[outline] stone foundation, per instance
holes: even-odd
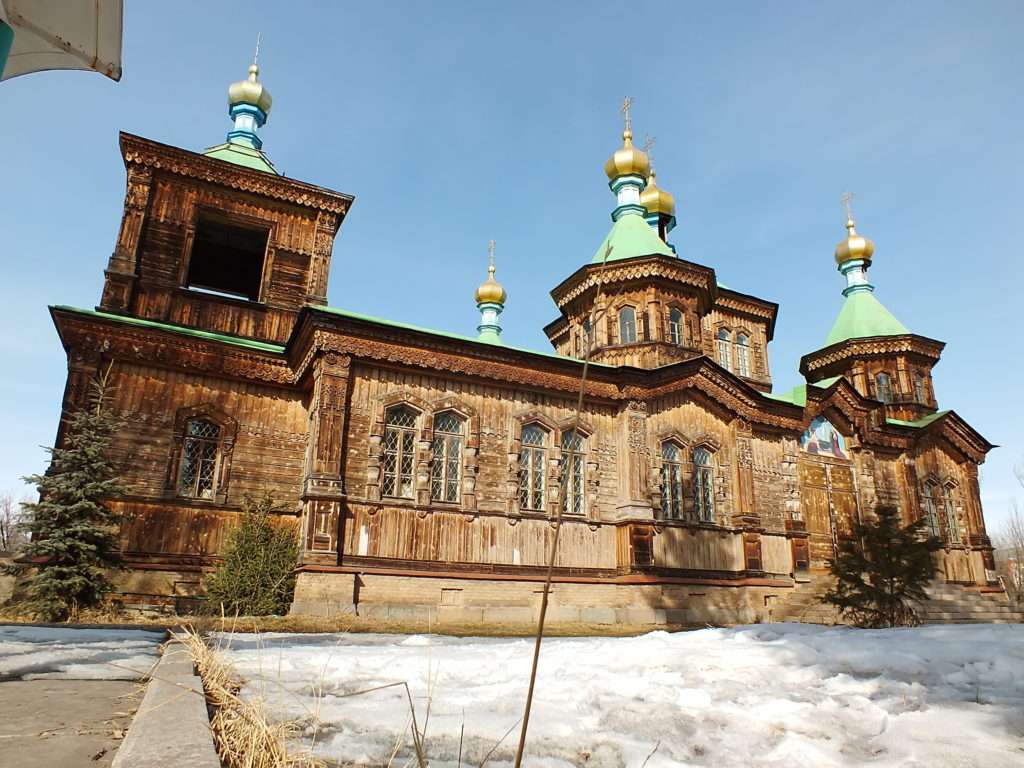
[[[421,623],[424,630],[437,625],[497,625],[527,629],[536,624],[543,588],[542,581],[425,577],[367,573],[304,572],[299,573],[291,615],[331,617],[349,614],[388,622]],[[691,584],[642,584],[561,582],[552,585],[547,620],[549,624],[625,625],[667,627],[743,624],[770,621],[772,607],[794,591],[790,587],[730,586]]]

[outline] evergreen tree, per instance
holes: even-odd
[[[836,585],[823,597],[823,601],[835,606],[858,627],[891,627],[917,624],[913,604],[927,599],[925,588],[936,572],[933,553],[942,546],[940,540],[926,535],[924,517],[903,528],[897,508],[890,506],[878,506],[875,520],[854,524],[854,538],[840,543],[837,556],[831,563],[830,570],[837,580]]]
[[[22,527],[32,538],[22,547],[20,561],[12,569],[16,575],[28,577],[18,587],[23,596],[19,602],[28,610],[44,620],[54,621],[74,618],[80,609],[96,605],[111,587],[106,571],[117,566],[117,528],[120,516],[108,507],[106,501],[123,493],[107,454],[120,420],[107,408],[110,368],[93,385],[87,405],[70,416],[63,446],[49,449],[50,461],[46,474],[27,476],[24,481],[38,487],[39,502],[24,504]]]
[[[258,500],[244,498],[241,523],[228,534],[223,557],[223,563],[207,582],[206,591],[211,609],[225,614],[254,616],[286,613],[290,606],[294,590],[298,548],[294,530],[289,527],[274,525],[272,519],[275,507],[272,495],[268,493]]]

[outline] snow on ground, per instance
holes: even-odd
[[[133,680],[145,676],[155,664],[165,635],[163,631],[112,629],[83,629],[68,627],[43,627],[24,625],[0,625],[0,680],[25,679]]]
[[[792,624],[777,624],[677,633],[656,632],[641,637],[548,639],[544,643],[525,763],[532,768],[571,766],[640,768],[655,747],[647,768],[683,765],[716,766],[982,766],[994,768],[1024,765],[1024,626],[945,626],[891,630],[859,630]],[[433,680],[426,749],[432,768],[457,765],[460,729],[464,723],[463,765],[477,765],[522,714],[533,640],[354,634],[221,636],[228,657],[247,681],[242,695],[265,698],[275,718],[322,722],[315,736],[315,752],[333,762],[385,765],[410,714],[402,687],[348,697],[343,695],[404,679],[410,686],[422,728],[429,680]],[[510,764],[519,735],[516,727],[487,763],[497,768]],[[396,765],[411,754],[408,738]],[[303,741],[311,743],[314,731],[309,725]]]

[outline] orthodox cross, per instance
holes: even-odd
[[[631,131],[631,119],[630,110],[633,100],[631,96],[626,96],[620,109],[624,116],[625,128],[626,131]]]
[[[258,60],[261,38],[261,32],[258,32],[255,53],[254,57],[253,64],[258,66]]]
[[[841,203],[845,208],[848,220],[853,220],[853,215],[851,203],[854,195],[850,192],[844,192],[841,197]]]
[[[488,244],[488,248],[489,266],[488,268],[489,272],[493,274],[495,267],[495,258],[494,254],[495,250],[496,242],[495,240],[491,239]]]
[[[656,142],[656,137],[646,135],[642,146],[642,150],[648,155],[649,160],[653,163],[653,159],[651,151]]]

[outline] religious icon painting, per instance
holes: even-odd
[[[849,460],[849,456],[843,437],[826,418],[819,416],[812,421],[808,429],[801,438],[801,449],[811,454],[820,455]]]

